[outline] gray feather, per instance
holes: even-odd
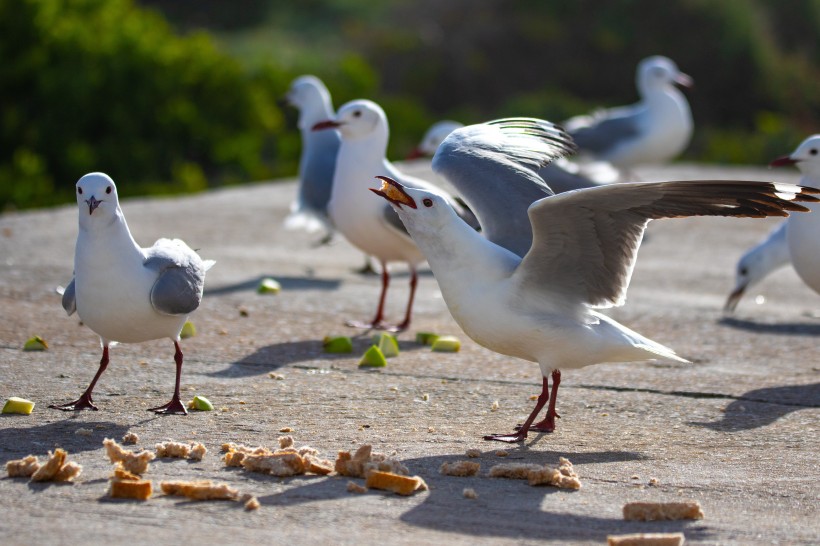
[[[62,305],[64,309],[67,313],[70,316],[76,312],[75,280],[73,278],[70,282],[65,288],[62,297]]]

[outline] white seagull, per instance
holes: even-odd
[[[785,220],[778,225],[765,239],[742,255],[736,266],[735,279],[735,287],[728,297],[723,310],[728,313],[734,312],[739,302],[743,296],[750,288],[758,283],[771,273],[780,268],[789,264],[791,260],[788,244],[787,231],[789,220]]]
[[[566,152],[570,147],[547,121],[528,126],[519,120],[504,129],[505,122],[473,133],[473,145],[452,147],[443,142],[433,163],[446,155],[451,180],[477,215],[485,230],[480,235],[460,221],[447,202],[435,193],[408,187],[381,175],[382,187],[371,190],[392,204],[428,260],[452,316],[470,338],[493,351],[539,363],[542,378],[542,392],[533,411],[516,433],[484,436],[489,440],[515,442],[524,441],[529,430],[551,432],[555,426],[555,404],[561,369],[576,368],[603,362],[622,362],[661,358],[685,362],[672,350],[633,331],[593,309],[623,305],[644,229],[651,219],[704,215],[744,217],[787,216],[788,212],[809,210],[794,201],[816,201],[816,190],[789,184],[739,181],[695,181],[617,184],[547,196],[530,205],[528,212],[533,244],[524,253],[493,242],[495,235],[485,222],[491,217],[512,217],[521,213],[506,209],[506,193],[534,181],[534,172],[528,167],[539,153],[543,162]],[[550,404],[544,421],[532,424],[548,400]],[[553,379],[552,393],[548,392],[548,375]],[[473,191],[466,191],[471,179]]]
[[[172,339],[175,347],[176,378],[174,394],[170,402],[151,411],[166,414],[187,414],[180,400],[180,380],[183,356],[179,343],[181,330],[189,314],[198,309],[203,293],[205,273],[215,262],[202,259],[181,240],[158,239],[151,248],[140,248],[132,237],[119,204],[116,186],[111,178],[103,173],[89,173],[76,183],[76,195],[79,212],[79,230],[75,252],[74,277],[63,293],[62,305],[70,316],[76,311],[83,323],[100,336],[103,352],[98,371],[84,393],[76,401],[49,407],[69,411],[97,408],[92,401],[92,391],[109,362],[109,345],[113,342],[135,343],[164,338]]]
[[[324,230],[325,234],[322,242],[328,242],[334,231],[327,212],[327,206],[330,196],[340,139],[339,134],[333,131],[316,132],[312,130],[314,125],[333,116],[334,112],[329,91],[320,79],[311,75],[303,75],[293,81],[286,96],[287,102],[299,110],[298,126],[301,136],[302,147],[299,165],[299,182],[296,199],[291,206],[291,212],[284,222],[287,229],[306,229],[309,233]]]
[[[693,130],[693,121],[689,105],[685,97],[674,84],[690,87],[693,79],[680,71],[672,60],[661,56],[654,56],[642,60],[638,66],[636,83],[641,100],[633,105],[603,110],[587,116],[578,116],[567,121],[565,127],[572,136],[581,151],[597,159],[607,161],[622,169],[628,169],[638,164],[667,162],[681,153],[690,142]]]
[[[340,107],[336,115],[329,119],[314,125],[314,131],[337,129],[342,139],[337,161],[328,209],[331,220],[337,229],[352,244],[380,262],[382,271],[382,288],[376,314],[370,322],[347,321],[349,326],[402,331],[410,325],[417,279],[416,267],[424,260],[424,256],[410,237],[398,216],[388,204],[376,197],[362,192],[368,188],[373,176],[381,174],[400,180],[409,187],[420,188],[440,196],[460,211],[461,215],[476,226],[474,218],[442,190],[427,182],[401,173],[386,158],[389,131],[387,119],[381,107],[369,100],[354,100]],[[394,327],[384,322],[384,305],[389,282],[388,262],[406,262],[411,272],[409,297],[403,321]]]

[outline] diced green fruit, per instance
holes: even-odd
[[[23,348],[24,351],[42,351],[48,349],[48,344],[44,339],[39,336],[35,335],[26,341]]]
[[[374,345],[367,350],[359,362],[359,367],[385,367],[387,364],[386,360],[382,352],[378,347]]]
[[[329,353],[350,353],[353,351],[353,347],[351,338],[346,336],[335,336],[337,337],[326,336],[323,341],[324,352]]]
[[[398,342],[395,336],[385,332],[383,332],[373,337],[373,344],[378,347],[386,358],[390,358],[399,355],[399,349]]]
[[[454,336],[438,336],[436,340],[432,344],[431,351],[442,352],[458,352],[460,349],[460,340]]]
[[[418,332],[416,335],[416,342],[425,345],[432,345],[433,343],[439,336],[436,334],[428,332]]]
[[[16,397],[10,397],[5,403],[1,413],[6,414],[19,414],[28,415],[32,413],[35,403],[29,400]]]
[[[180,334],[180,338],[184,339],[187,338],[194,337],[196,334],[196,329],[193,323],[189,321],[186,321],[182,328]]]
[[[281,290],[281,284],[273,278],[263,278],[260,282],[257,289],[257,293],[262,294],[278,294]]]
[[[193,399],[191,403],[189,404],[189,408],[200,411],[210,411],[214,410],[214,406],[206,397],[197,395]]]

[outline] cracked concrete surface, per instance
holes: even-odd
[[[173,348],[168,340],[117,346],[94,395],[101,411],[69,414],[47,409],[48,404],[77,398],[93,375],[100,357],[96,336],[62,311],[55,287],[70,280],[77,215],[74,206],[0,215],[0,397],[23,396],[38,403],[32,415],[0,417],[1,462],[62,447],[85,469],[75,485],[32,484],[23,479],[0,479],[1,544],[149,544],[182,540],[199,543],[468,544],[605,544],[607,534],[683,531],[689,544],[815,544],[820,542],[818,450],[820,297],[805,287],[791,270],[781,270],[758,286],[729,318],[720,313],[739,255],[775,225],[776,220],[694,219],[652,222],[639,256],[626,305],[608,314],[693,361],[691,365],[662,362],[600,365],[564,372],[558,403],[561,416],[555,434],[531,436],[526,444],[512,447],[481,441],[482,434],[509,431],[527,415],[540,386],[537,366],[489,352],[469,340],[452,321],[429,271],[422,275],[413,328],[399,337],[402,353],[378,372],[358,369],[357,359],[369,344],[366,334],[355,338],[353,355],[324,355],[320,342],[326,334],[357,334],[343,325],[343,317],[366,318],[373,312],[379,280],[354,274],[362,255],[342,241],[316,249],[311,236],[280,229],[295,187],[289,181],[229,188],[181,198],[123,200],[123,209],[136,240],[145,246],[160,236],[180,237],[218,263],[208,274],[204,304],[193,317],[199,335],[184,341],[183,393],[207,395],[219,411],[161,418],[143,410],[167,401],[173,386]],[[271,446],[288,426],[298,445],[310,444],[329,457],[366,443],[398,458],[430,484],[430,491],[407,498],[382,493],[350,494],[342,477],[273,478],[224,468],[218,449],[224,441]],[[231,502],[190,502],[159,495],[144,503],[108,499],[106,482],[111,469],[101,445],[105,437],[120,439],[127,430],[139,434],[141,448],[168,439],[203,442],[210,451],[202,461],[158,460],[146,475],[156,484],[166,479],[211,479],[258,496],[262,508],[252,513]],[[581,476],[582,490],[573,492],[486,477],[491,465],[513,461],[555,465],[561,455],[570,459]],[[620,508],[631,500],[699,500],[707,517],[691,522],[623,522]],[[644,180],[683,178],[732,178],[797,180],[797,173],[694,165],[638,170]],[[460,354],[438,354],[414,343],[414,331],[457,334],[464,344]],[[462,459],[470,447],[482,450],[480,475],[471,479],[441,476],[441,463]],[[407,293],[407,275],[398,267],[387,305],[390,316],[400,317]],[[255,286],[265,275],[279,279],[284,289],[276,296],[256,295]],[[21,352],[23,341],[36,333],[49,340],[48,352]],[[428,163],[406,164],[416,175],[429,175]],[[479,494],[474,501],[462,496],[468,486]]]

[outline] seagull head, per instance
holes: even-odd
[[[315,76],[309,75],[305,75],[297,78],[293,81],[285,97],[288,103],[296,108],[303,109],[316,105],[321,106],[324,97],[329,97],[329,93],[321,80]]]
[[[406,158],[407,160],[423,157],[430,157],[434,155],[439,146],[450,133],[456,129],[463,127],[463,124],[455,121],[443,120],[432,125],[427,131],[418,145],[410,153]]]
[[[371,191],[387,200],[397,212],[412,236],[422,233],[438,234],[450,221],[461,221],[450,204],[440,195],[424,190],[408,187],[387,176],[377,176],[376,178],[382,181],[380,188],[370,188]]]
[[[370,100],[354,100],[340,107],[335,117],[318,123],[313,126],[313,130],[338,129],[344,139],[352,139],[365,138],[375,134],[382,135],[386,143],[388,131],[387,118],[380,106]]]
[[[93,216],[98,217],[103,215],[107,216],[115,212],[118,206],[118,199],[116,187],[113,181],[108,175],[98,172],[85,174],[76,184],[76,195],[77,201],[81,214],[81,218]]]
[[[813,135],[802,142],[792,154],[776,158],[769,165],[773,167],[787,166],[794,165],[805,175],[810,176],[815,179],[820,180],[820,134]]]
[[[723,309],[727,313],[733,313],[739,302],[750,287],[758,283],[772,268],[767,262],[768,256],[765,252],[761,252],[757,247],[743,255],[738,262],[736,269],[735,284],[735,288],[728,296]]]
[[[643,93],[647,93],[652,91],[665,89],[672,85],[676,84],[688,88],[693,86],[693,79],[688,75],[680,71],[676,64],[669,58],[662,56],[653,56],[642,60],[638,65],[637,76],[637,87]]]

